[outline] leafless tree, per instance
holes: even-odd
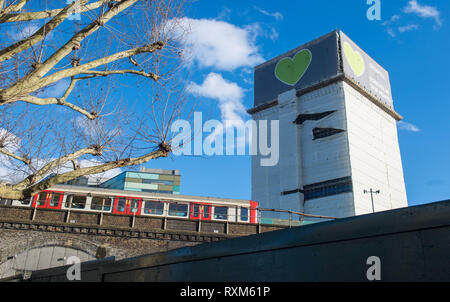
[[[0,176],[7,177],[10,183],[0,182],[0,198],[23,199],[59,183],[68,181],[84,175],[98,174],[116,168],[138,165],[154,159],[168,156],[171,151],[169,132],[171,123],[186,111],[183,81],[186,75],[182,65],[183,37],[184,33],[176,23],[183,14],[185,4],[183,0],[74,0],[0,0]]]

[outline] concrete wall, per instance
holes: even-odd
[[[159,253],[118,261],[99,263],[88,263],[82,266],[81,281],[179,281],[183,282],[204,281],[260,281],[367,281],[367,270],[372,265],[367,265],[367,259],[373,255],[380,258],[381,281],[450,281],[450,201],[436,203],[370,214],[300,227],[183,248],[164,253]],[[33,273],[30,281],[66,281],[67,266]]]

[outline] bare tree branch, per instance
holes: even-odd
[[[167,157],[170,151],[169,147],[163,143],[157,150],[139,157],[133,158],[129,158],[108,162],[104,164],[90,167],[81,168],[61,174],[52,176],[45,180],[24,189],[24,185],[31,182],[31,180],[27,179],[16,185],[10,187],[0,184],[0,196],[4,196],[5,198],[16,199],[22,199],[26,197],[31,196],[56,184],[69,181],[84,175],[98,174],[115,168],[142,164],[150,160],[162,157]]]
[[[65,165],[67,162],[72,161],[84,155],[89,154],[97,156],[101,155],[101,148],[94,145],[93,147],[81,149],[71,154],[66,155],[56,159],[50,162],[40,169],[35,173],[16,185],[17,187],[21,187],[28,186],[31,184],[41,180],[42,179],[55,168]]]
[[[28,102],[41,105],[50,104],[57,104],[54,98],[48,99],[48,102],[41,99],[40,102],[36,97],[25,96],[28,94],[42,88],[66,78],[81,74],[92,74],[105,75],[131,73],[137,74],[151,78],[155,81],[159,79],[159,76],[155,74],[129,70],[126,72],[117,71],[103,72],[90,70],[91,68],[95,68],[118,60],[142,53],[153,53],[154,51],[162,49],[164,45],[162,42],[156,42],[149,46],[140,47],[116,53],[112,55],[78,66],[56,72],[49,76],[34,80],[28,77],[26,82],[23,80],[18,82],[14,85],[0,92],[0,105],[11,103],[21,99]],[[81,112],[79,109],[75,111]]]
[[[8,156],[20,161],[26,164],[26,165],[30,165],[31,163],[31,162],[28,158],[21,156],[15,154],[3,148],[0,148],[0,153],[1,153]]]
[[[36,12],[28,12],[12,14],[12,13],[6,15],[0,18],[0,23],[27,21],[36,20],[54,17],[60,13],[64,9],[55,9],[51,10],[48,10]],[[102,6],[103,4],[111,2],[111,0],[102,0],[89,4],[81,4],[82,6],[78,9],[71,11],[74,13],[81,13],[93,10],[98,8]]]
[[[81,176],[103,173],[112,169],[138,165],[170,154],[168,135],[171,124],[183,111],[183,94],[186,78],[180,72],[183,65],[181,36],[173,21],[182,16],[182,4],[187,0],[78,0],[68,6],[63,0],[60,8],[53,2],[33,2],[24,10],[27,0],[0,0],[0,31],[6,35],[0,41],[0,141],[0,170],[0,198],[22,199],[61,182],[66,182]],[[79,19],[68,22],[69,13],[82,13]],[[35,34],[26,36],[31,29]],[[68,87],[65,79],[71,79]],[[8,173],[6,180],[3,171]],[[48,19],[37,22],[32,20]]]
[[[51,98],[41,98],[28,95],[30,96],[23,97],[22,100],[28,103],[38,105],[49,105],[53,104],[58,105],[65,106],[74,110],[84,115],[88,118],[92,120],[96,118],[98,114],[90,112],[80,107],[69,102],[65,101],[66,97],[58,98],[53,97]]]
[[[14,2],[12,3],[3,10],[1,10],[4,4],[2,0],[2,2],[0,7],[0,18],[5,15],[9,14],[9,13],[18,11],[22,9],[29,0],[20,0],[18,4],[13,4]]]
[[[73,2],[59,12],[53,19],[45,24],[35,33],[29,37],[5,48],[0,51],[0,62],[7,60],[14,56],[14,55],[23,51],[31,47],[37,43],[43,40],[50,32],[64,21],[68,17],[70,9],[77,3]],[[86,1],[88,0],[81,0]]]
[[[96,31],[102,26],[103,26],[114,17],[118,14],[137,2],[139,0],[123,0],[112,7],[106,12],[98,19],[87,26],[76,34],[63,46],[58,50],[49,58],[38,68],[31,74],[31,77],[42,77],[52,68],[73,50],[74,47],[78,47],[84,39]]]

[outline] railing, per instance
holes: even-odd
[[[311,220],[307,223],[318,222],[320,222],[316,219],[334,220],[339,219],[335,217],[316,215],[303,213],[295,211],[290,210],[272,209],[261,208],[257,208],[257,210],[260,214],[259,213],[258,217],[262,217],[261,213],[264,212],[281,213],[290,215],[288,219],[281,219],[275,218],[276,223],[277,222],[282,221],[287,221],[290,227],[292,226],[293,222],[300,222],[300,224],[304,224],[305,220],[305,218],[311,218],[316,220]],[[258,221],[262,222],[267,220],[267,218],[260,218]],[[297,219],[292,219],[296,216],[294,215],[298,216]]]

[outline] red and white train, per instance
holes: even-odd
[[[212,221],[226,221],[246,223],[258,223],[257,213],[258,203],[254,201],[233,199],[204,197],[170,194],[164,194],[118,190],[105,188],[64,185],[57,185],[50,189],[39,193],[29,199],[22,201],[13,200],[11,205],[61,210],[69,209],[73,211],[112,213],[122,215],[173,217],[193,220]]]

